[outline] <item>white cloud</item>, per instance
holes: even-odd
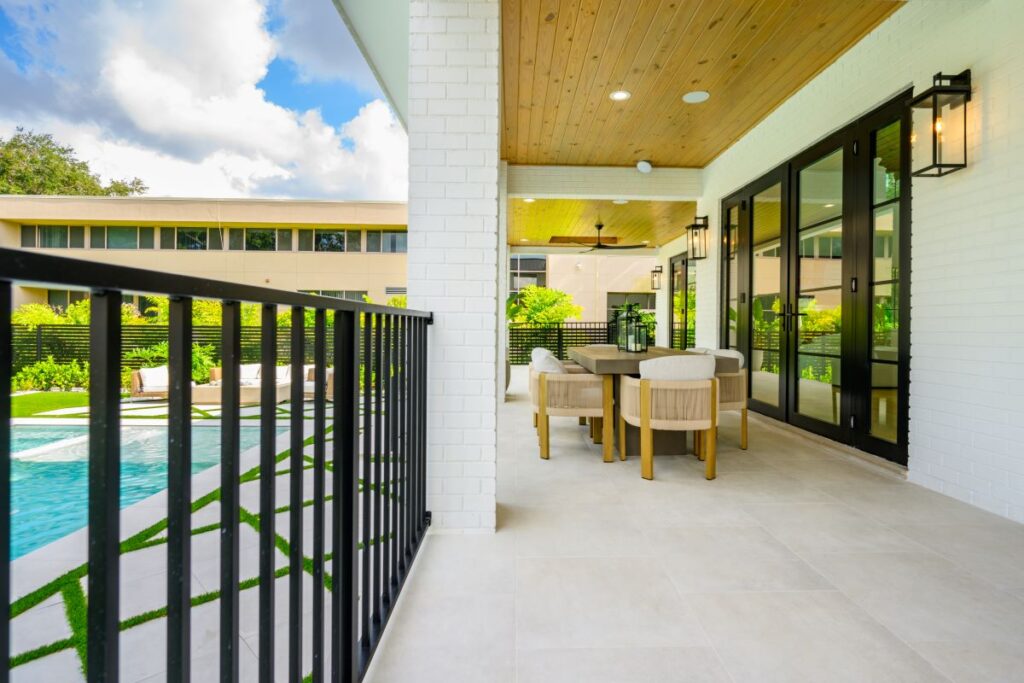
[[[376,96],[381,96],[380,88],[354,40],[347,30],[338,32],[336,26],[341,20],[337,10],[331,0],[279,0],[276,10],[282,19],[283,25],[277,37],[280,55],[293,61],[297,65],[301,78],[316,81],[341,81],[349,83]]]
[[[56,83],[53,94],[29,105],[0,102],[0,125],[8,134],[15,125],[55,134],[58,139],[73,146],[104,178],[140,176],[157,195],[218,196],[258,195],[382,199],[405,199],[407,179],[406,135],[385,103],[377,99],[366,104],[355,118],[338,128],[325,123],[317,111],[296,112],[269,101],[258,86],[278,47],[266,28],[265,6],[257,0],[160,0],[127,6],[104,0],[83,15],[80,3],[61,0],[42,13],[25,1],[0,0],[0,6],[26,30],[25,46],[37,65],[24,76],[0,63],[0,86],[9,81],[24,88],[46,82]],[[346,34],[339,18],[332,30]],[[101,24],[105,30],[81,31]]]

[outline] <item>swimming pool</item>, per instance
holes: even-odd
[[[87,486],[88,455],[87,426],[40,426],[16,425],[12,427],[11,496],[11,558],[17,558],[85,526],[87,522],[88,491]],[[126,507],[167,488],[167,427],[162,427],[122,426],[121,507]],[[192,430],[193,475],[220,462],[220,426],[194,426]],[[242,451],[259,444],[259,426],[241,426],[240,441]]]

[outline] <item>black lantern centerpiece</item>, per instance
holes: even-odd
[[[967,107],[971,94],[971,71],[968,69],[956,75],[935,74],[932,87],[911,101],[912,120],[911,144],[912,150],[912,175],[939,177],[967,167]]]
[[[613,324],[615,339],[618,349],[622,351],[638,353],[647,352],[649,345],[650,329],[637,303],[627,303],[616,309]]]
[[[697,260],[706,259],[708,255],[708,235],[709,231],[708,216],[695,216],[694,223],[688,226],[687,233],[688,252],[687,257],[688,260]]]

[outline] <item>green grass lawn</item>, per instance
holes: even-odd
[[[16,395],[11,397],[12,405],[12,417],[31,417],[39,413],[65,408],[80,407],[88,406],[89,398],[88,393],[82,392],[51,392],[47,391],[28,394]]]

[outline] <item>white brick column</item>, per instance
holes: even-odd
[[[410,307],[434,312],[434,324],[430,332],[427,445],[428,473],[428,504],[436,527],[469,530],[493,530],[495,526],[498,230],[499,64],[500,0],[412,0],[410,4],[409,141],[409,221],[408,286]]]

